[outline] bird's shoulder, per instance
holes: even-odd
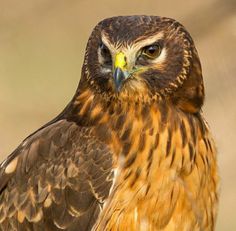
[[[29,224],[45,220],[44,216],[48,216],[48,222],[54,222],[52,226],[63,227],[69,226],[75,222],[78,226],[83,223],[85,228],[94,223],[93,219],[97,216],[100,208],[99,204],[103,202],[108,195],[112,182],[112,156],[109,147],[95,136],[91,127],[80,126],[73,122],[63,119],[54,122],[44,127],[24,140],[16,150],[1,164],[0,171],[0,216],[0,222],[8,219],[13,216],[21,222]],[[74,221],[74,217],[81,217],[81,219]],[[49,211],[53,209],[53,216]]]

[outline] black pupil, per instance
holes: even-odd
[[[103,44],[101,44],[100,48],[101,46],[101,49],[102,55],[106,56],[110,55],[109,49]]]
[[[157,46],[150,46],[152,47],[148,47],[148,53],[151,54],[155,54],[155,53],[157,50],[158,49]]]

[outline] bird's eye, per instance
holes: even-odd
[[[105,65],[112,65],[112,59],[109,49],[104,45],[106,44],[102,43],[100,45],[100,53],[102,57],[102,63]]]
[[[159,44],[155,44],[153,45],[147,46],[142,49],[142,51],[141,55],[150,59],[154,59],[158,57],[159,56],[161,52],[161,48]]]
[[[106,44],[102,43],[100,44],[101,54],[104,56],[109,56],[110,55],[110,51],[109,50],[105,45]]]

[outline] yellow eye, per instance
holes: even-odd
[[[144,47],[142,51],[142,55],[143,55],[148,58],[153,59],[157,58],[160,54],[161,52],[161,48],[159,44],[154,44],[156,45],[152,45]]]

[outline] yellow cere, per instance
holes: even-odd
[[[124,69],[124,68],[126,65],[126,58],[123,52],[120,52],[116,54],[115,61],[115,68],[120,67],[118,68]]]

